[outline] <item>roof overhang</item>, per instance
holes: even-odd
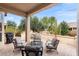
[[[33,14],[38,12],[49,8],[56,5],[56,3],[0,3],[0,11],[2,11],[6,13],[9,13],[7,12],[11,13],[22,16],[25,16]]]

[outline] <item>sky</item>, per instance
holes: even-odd
[[[62,3],[60,4],[59,4],[55,6],[40,12],[33,15],[34,16],[36,16],[40,19],[45,16],[49,17],[53,16],[56,17],[56,18],[58,22],[59,23],[63,21],[65,21],[69,23],[70,22],[76,22],[77,16],[77,4],[75,3]],[[20,22],[23,17],[12,14],[8,13],[8,14],[5,18],[4,16],[5,22],[5,24],[7,20],[11,20],[15,22],[16,22],[16,23],[18,26]]]

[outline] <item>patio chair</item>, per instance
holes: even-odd
[[[50,50],[55,49],[53,50],[57,50],[57,47],[59,43],[59,40],[58,40],[52,39],[54,40],[48,40],[46,43],[46,49]],[[57,51],[57,53],[58,53],[58,52]]]
[[[34,34],[33,41],[41,41],[41,37],[40,34]]]
[[[14,39],[13,42],[14,48],[13,53],[16,49],[20,49],[20,50],[25,47],[26,44],[23,40],[19,39]]]

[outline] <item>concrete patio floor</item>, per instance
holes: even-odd
[[[43,42],[43,47],[44,47],[43,51],[44,49],[43,56],[76,56],[76,48],[74,44],[75,44],[75,40],[71,39],[58,37],[58,39],[61,39],[57,49],[58,53],[58,55],[56,51],[52,51],[46,52],[45,43],[47,39],[48,38],[45,38],[49,36],[42,35],[41,37]],[[2,45],[0,42],[0,56],[21,56],[21,52],[19,51],[13,52],[13,48],[14,50],[13,45],[14,44],[8,44]],[[52,38],[51,36],[50,38]],[[63,40],[64,38],[64,42]]]
[[[74,47],[63,44],[60,43],[57,50],[58,51],[58,55],[56,51],[52,51],[46,52],[45,46],[44,49],[43,56],[76,56],[76,48]],[[13,52],[13,44],[8,44],[6,45],[2,45],[2,47],[0,47],[0,56],[21,56],[21,52],[19,51],[17,51]]]

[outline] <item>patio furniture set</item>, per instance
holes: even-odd
[[[40,36],[34,35],[35,36],[31,38],[34,39],[29,43],[24,43],[26,42],[20,39],[14,39],[13,42],[14,46],[14,50],[17,50],[15,49],[19,48],[23,57],[25,55],[28,56],[34,56],[32,55],[37,56],[42,56],[43,54],[43,42],[41,40]],[[49,39],[46,43],[46,49],[53,50],[51,49],[57,50],[57,47],[59,43],[59,40],[54,39],[50,41]]]

